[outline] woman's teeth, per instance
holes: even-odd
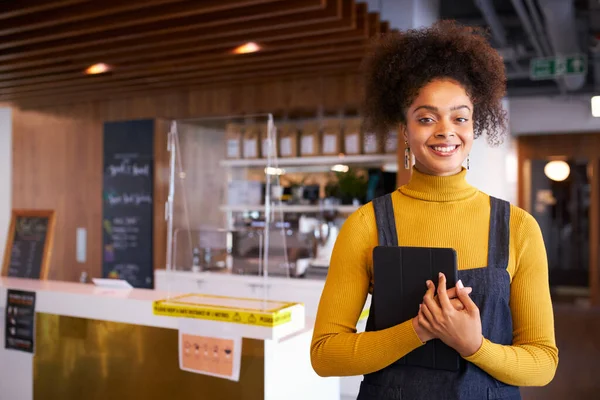
[[[454,151],[458,146],[455,145],[456,146],[433,147],[433,149],[436,151],[446,153]]]

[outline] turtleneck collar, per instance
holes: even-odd
[[[478,191],[475,187],[471,186],[465,179],[467,171],[464,167],[459,173],[449,176],[438,176],[428,175],[420,172],[413,166],[411,178],[409,182],[399,188],[400,192],[407,196],[425,201],[440,202],[447,202],[464,200],[470,198],[475,195]]]

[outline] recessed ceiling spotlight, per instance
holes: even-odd
[[[261,50],[261,47],[257,44],[253,42],[249,42],[236,48],[233,51],[234,54],[245,54],[257,52]]]
[[[112,68],[110,66],[104,63],[98,63],[92,65],[85,70],[85,73],[89,75],[99,74],[107,72]]]

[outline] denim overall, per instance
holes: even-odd
[[[519,388],[500,382],[473,364],[461,358],[459,371],[437,370],[395,363],[381,370],[364,376],[357,400],[490,400],[494,399],[521,400]],[[505,201],[490,197],[491,207],[488,247],[488,267],[458,271],[458,276],[466,286],[472,287],[471,297],[480,310],[483,336],[494,343],[512,346],[512,320],[509,306],[510,294],[510,278],[506,269],[508,265],[510,204]],[[391,196],[389,194],[373,200],[378,229],[379,244],[386,246],[398,246],[398,242]],[[372,312],[367,322],[366,331],[373,330]],[[372,302],[371,312],[374,311]]]

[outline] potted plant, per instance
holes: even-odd
[[[346,172],[336,172],[338,191],[338,195],[340,198],[342,204],[347,205],[352,204],[356,201],[362,204],[364,203],[366,198],[368,185],[368,180],[365,176],[360,174],[356,169],[351,168]]]

